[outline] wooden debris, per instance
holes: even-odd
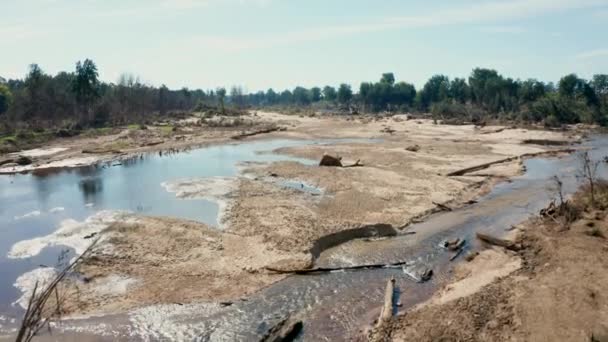
[[[437,206],[437,207],[443,211],[452,211],[452,208],[451,208],[444,204],[438,203],[433,201],[432,203]]]
[[[456,250],[454,254],[450,257],[450,261],[452,261],[456,259],[464,250],[463,248],[458,248],[460,249]]]
[[[421,147],[420,146],[416,144],[416,145],[409,146],[405,148],[408,151],[413,152],[417,152],[419,151]]]
[[[385,292],[384,303],[382,310],[377,323],[377,327],[381,327],[385,323],[391,320],[393,313],[394,304],[393,302],[394,290],[395,280],[394,278],[390,278],[387,283]]]
[[[319,166],[321,166],[342,167],[343,166],[341,162],[342,157],[335,157],[325,154],[324,154],[319,164]]]
[[[559,140],[539,139],[527,139],[522,141],[523,144],[532,144],[546,146],[561,146],[570,145],[570,141],[564,140]]]
[[[462,248],[464,245],[466,241],[466,240],[458,238],[455,238],[457,239],[447,241],[444,243],[444,247],[451,251],[456,251]]]
[[[302,321],[291,318],[293,317],[288,317],[278,322],[275,326],[274,326],[261,338],[260,342],[286,342],[293,341],[297,338],[301,331],[303,327]]]
[[[2,166],[6,164],[11,164],[15,163],[16,164],[14,159],[3,159],[5,160],[0,160],[0,166]]]
[[[474,260],[479,254],[479,252],[470,252],[466,254],[465,259],[468,262],[470,262]]]
[[[402,266],[407,264],[407,262],[396,262],[398,263],[378,264],[371,264],[350,266],[340,267],[328,267],[324,268],[322,267],[316,268],[302,269],[298,269],[286,270],[274,268],[270,266],[266,266],[265,269],[272,272],[284,274],[302,274],[319,273],[336,271],[345,270],[370,269],[377,268],[390,268],[395,267]]]
[[[420,282],[424,282],[428,281],[432,278],[433,274],[433,270],[431,269],[427,269],[421,274],[420,281]]]
[[[244,132],[238,135],[232,136],[231,139],[235,140],[239,140],[244,138],[253,136],[261,134],[265,134],[281,130],[285,130],[285,128],[275,127],[269,127],[271,128],[267,128],[254,131],[250,132]]]
[[[154,146],[164,143],[164,140],[157,140],[153,141],[150,142],[146,143],[145,142],[145,146]]]
[[[446,176],[461,176],[473,172],[488,168],[493,165],[498,164],[504,163],[516,160],[521,158],[534,157],[542,155],[550,154],[565,153],[571,153],[575,151],[575,149],[563,149],[559,150],[544,151],[535,153],[529,153],[523,154],[519,156],[510,157],[491,162],[485,163],[478,165],[462,169],[448,173]]]
[[[123,152],[115,149],[99,147],[101,148],[86,149],[82,150],[82,153],[85,154],[119,154]]]
[[[488,134],[499,133],[505,130],[507,128],[501,128],[499,129],[488,131],[481,132],[480,134]]]
[[[362,167],[365,165],[361,163],[360,159],[359,159],[353,164],[343,166],[344,168],[355,167]]]
[[[501,239],[493,236],[478,232],[476,234],[477,238],[489,244],[505,248],[509,250],[517,251],[521,248],[517,244],[511,241],[505,239]]]
[[[392,128],[387,126],[388,127],[383,128],[380,132],[391,134],[391,135],[397,131],[393,129]]]

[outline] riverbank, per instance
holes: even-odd
[[[531,139],[569,143],[580,138],[572,132],[534,131],[501,127],[448,126],[438,125],[429,120],[408,120],[404,115],[385,118],[292,117],[271,113],[257,113],[259,120],[289,129],[249,138],[253,140],[287,138],[314,141],[335,139],[329,142],[281,148],[274,152],[290,156],[318,160],[325,154],[342,156],[345,164],[359,162],[357,168],[323,167],[290,161],[275,162],[267,164],[247,163],[241,166],[239,176],[217,185],[223,189],[210,189],[208,179],[164,180],[167,191],[186,198],[209,198],[221,204],[221,229],[181,219],[132,215],[133,222],[108,222],[87,233],[100,237],[100,253],[83,264],[80,270],[85,281],[73,282],[70,290],[79,294],[78,298],[64,307],[68,315],[118,313],[151,305],[199,303],[233,303],[285,278],[267,269],[291,270],[312,267],[321,250],[362,235],[358,232],[378,224],[389,226],[380,233],[399,234],[408,225],[433,212],[463,206],[489,191],[498,182],[507,181],[523,172],[522,161],[516,158],[460,176],[446,176],[451,172],[524,154],[544,152],[558,148],[527,143]],[[118,287],[103,286],[110,281],[118,283]]]
[[[591,207],[588,187],[579,191],[569,203],[578,216],[566,224],[559,212],[553,216],[535,217],[520,225],[509,234],[512,240],[523,248],[516,252],[494,247],[481,251],[475,258],[456,267],[454,279],[428,301],[401,314],[384,327],[373,332],[369,339],[375,341],[529,341],[548,340],[571,341],[604,341],[608,336],[608,298],[605,294],[608,282],[608,267],[604,261],[608,253],[608,185],[602,184],[596,191],[597,204]]]

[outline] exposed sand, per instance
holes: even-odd
[[[525,247],[518,255],[498,249],[485,250],[471,262],[460,265],[457,269],[455,280],[438,293],[428,302],[402,314],[384,328],[371,334],[369,339],[376,341],[605,341],[608,335],[608,299],[605,294],[608,289],[608,266],[604,261],[608,253],[605,236],[608,236],[608,219],[606,212],[588,211],[567,230],[552,220],[533,219],[519,227],[523,229],[515,239]]]
[[[281,149],[276,152],[319,160],[324,153],[342,156],[346,164],[360,159],[364,166],[348,168],[308,166],[294,162],[283,162],[245,167],[243,171],[249,175],[235,180],[217,179],[176,180],[163,184],[168,190],[183,198],[206,198],[222,203],[222,232],[199,223],[176,219],[141,217],[89,223],[67,222],[56,234],[15,245],[11,251],[11,257],[24,257],[38,253],[44,246],[62,243],[83,251],[83,236],[95,232],[101,236],[101,252],[86,261],[80,270],[90,282],[78,283],[79,299],[68,310],[73,313],[119,312],[154,304],[213,302],[236,299],[254,292],[282,278],[263,269],[268,266],[288,269],[309,267],[314,264],[311,249],[316,241],[326,235],[372,224],[382,223],[400,227],[436,208],[436,202],[457,206],[485,192],[495,182],[521,173],[521,163],[517,161],[494,166],[478,173],[461,177],[445,177],[446,173],[462,168],[527,153],[542,151],[547,147],[521,144],[524,139],[568,139],[563,133],[512,129],[495,132],[501,127],[448,126],[436,125],[430,120],[406,120],[405,116],[377,119],[363,117],[352,120],[341,117],[301,117],[259,112],[252,118],[261,125],[271,123],[286,127],[287,131],[266,134],[263,138],[325,139],[330,138],[378,138],[382,140],[367,143],[363,141],[338,141],[332,145],[313,145]],[[208,131],[192,129],[178,133],[188,136],[184,140],[172,140],[153,147],[124,148],[130,152],[183,147],[223,141],[236,130]],[[101,140],[109,146],[123,140],[132,146],[140,134],[157,137],[156,133],[127,131]],[[278,179],[299,181],[323,189],[322,196],[280,186]],[[108,279],[118,279],[120,286],[111,291],[98,291]],[[50,164],[71,161],[76,151],[74,146],[63,154],[69,159],[50,160]],[[454,288],[453,294],[469,288],[466,283]],[[485,265],[495,268],[498,276],[507,271],[496,265]],[[421,147],[417,153],[405,148],[415,144]],[[382,132],[387,126],[396,131],[391,134]],[[491,278],[477,279],[486,282]]]

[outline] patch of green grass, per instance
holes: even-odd
[[[158,126],[158,128],[163,136],[168,136],[172,134],[174,130],[174,126],[170,125],[166,125],[168,126]]]
[[[11,143],[15,143],[16,141],[16,136],[14,135],[8,135],[10,136],[1,137],[0,139],[0,143],[6,143],[4,142]]]
[[[140,128],[140,125],[138,124],[131,124],[126,127],[130,130],[136,130]]]

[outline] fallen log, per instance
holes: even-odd
[[[437,207],[443,211],[452,211],[452,208],[449,207],[444,204],[438,203],[433,201],[432,203],[437,206]]]
[[[512,161],[519,159],[524,158],[534,157],[547,154],[567,153],[571,153],[575,151],[575,149],[562,149],[558,150],[555,150],[538,152],[534,153],[526,153],[519,156],[515,156],[506,158],[491,162],[480,164],[475,166],[469,167],[451,172],[445,175],[450,177],[453,176],[461,176],[465,174],[481,170],[488,168],[493,165],[498,164],[504,163]]]
[[[260,340],[260,342],[284,342],[295,341],[295,340],[301,331],[303,327],[302,321],[294,319],[290,316],[280,321],[267,332]]]
[[[144,146],[154,146],[164,143],[164,141],[162,140],[155,140],[157,141],[152,141],[147,143],[146,142]]]
[[[15,163],[15,160],[13,159],[3,159],[5,160],[0,160],[0,166],[7,164]]]
[[[367,269],[382,268],[391,268],[400,266],[407,265],[407,262],[396,262],[398,263],[380,264],[371,264],[350,266],[338,267],[323,267],[304,269],[298,269],[286,270],[274,268],[270,266],[266,266],[265,269],[272,272],[284,274],[301,274],[299,275],[314,273],[320,273],[336,271],[349,270]]]
[[[450,261],[454,261],[464,250],[464,248],[460,248],[450,257]]]
[[[478,232],[477,231],[476,235],[478,239],[489,244],[505,248],[509,250],[517,251],[521,248],[517,244],[511,241],[504,239],[499,238],[486,234]]]
[[[392,318],[394,305],[393,300],[395,280],[394,278],[390,278],[387,283],[384,300],[384,304],[380,315],[377,323],[377,327],[381,327],[384,323],[389,321]]]
[[[82,150],[82,153],[85,154],[118,154],[122,153],[122,151],[114,149],[106,148],[95,148],[91,149],[86,149]]]
[[[502,128],[489,131],[484,131],[479,134],[488,134],[499,133],[505,130],[506,128],[507,127],[503,128]]]
[[[361,163],[360,159],[359,159],[353,164],[343,166],[343,168],[358,167],[362,167],[365,165]]]
[[[261,134],[265,134],[281,130],[281,128],[279,127],[270,127],[272,128],[267,128],[254,131],[250,132],[245,132],[238,135],[232,136],[231,139],[235,140],[239,140],[244,138],[253,136]]]

